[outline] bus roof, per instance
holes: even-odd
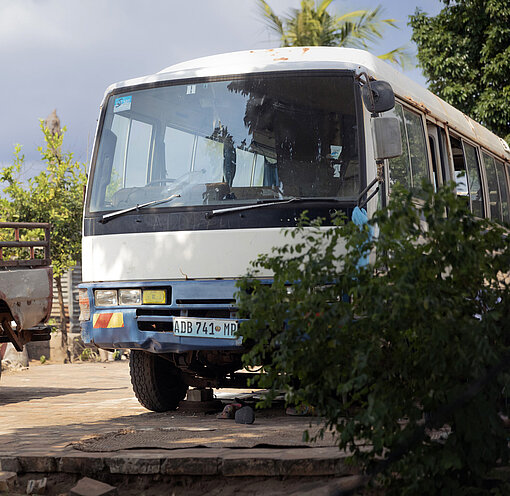
[[[381,59],[365,51],[356,49],[331,47],[287,47],[281,48],[232,52],[194,59],[167,67],[156,74],[117,83],[109,87],[106,94],[123,87],[158,82],[192,78],[293,70],[340,69],[352,70],[358,74],[365,72],[372,78],[389,82],[397,96],[419,110],[448,125],[451,129],[480,144],[500,157],[510,161],[510,149],[504,140],[498,137],[487,129],[412,80]]]

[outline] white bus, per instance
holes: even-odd
[[[284,241],[282,230],[294,227],[302,211],[328,219],[339,209],[350,216],[356,206],[365,206],[369,216],[385,203],[396,181],[418,192],[423,177],[438,186],[457,177],[458,190],[476,215],[510,224],[509,197],[510,150],[504,141],[374,56],[360,50],[318,47],[235,52],[198,59],[169,67],[156,74],[115,84],[107,89],[101,108],[87,190],[83,229],[83,283],[80,288],[82,339],[103,349],[129,349],[132,383],[139,401],[154,412],[175,409],[189,387],[234,387],[244,385],[241,369],[242,339],[237,337],[236,281],[247,272],[250,261]]]

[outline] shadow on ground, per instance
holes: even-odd
[[[73,394],[83,394],[91,392],[105,391],[109,391],[117,389],[126,389],[121,387],[115,388],[72,388],[50,387],[28,387],[24,386],[14,387],[5,387],[0,384],[0,406],[4,405],[17,403],[46,398],[62,396]]]

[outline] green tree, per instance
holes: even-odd
[[[317,4],[312,0],[302,0],[300,9],[293,9],[286,15],[278,17],[265,0],[258,0],[262,15],[265,19],[269,28],[277,33],[280,38],[281,46],[332,46],[368,49],[381,38],[384,28],[388,26],[397,28],[395,19],[381,19],[382,10],[380,6],[372,10],[359,10],[338,15],[327,12],[333,0],[323,0]],[[400,47],[378,57],[402,65],[408,62],[409,56],[404,48]]]
[[[38,148],[46,168],[26,183],[20,179],[25,161],[19,144],[15,148],[13,164],[2,169],[0,173],[0,182],[4,182],[3,190],[5,197],[0,199],[0,217],[6,221],[33,222],[46,222],[52,225],[51,242],[51,252],[53,273],[56,284],[60,309],[60,321],[63,345],[67,347],[67,318],[65,311],[62,288],[62,275],[79,261],[81,256],[81,230],[83,193],[86,180],[84,164],[75,161],[72,153],[61,151],[65,130],[52,134],[41,121],[41,129],[44,135],[45,146]]]
[[[498,135],[504,138],[510,143],[510,3],[506,0],[459,0],[455,2],[443,0],[446,5],[436,17],[430,17],[418,10],[410,19],[410,25],[413,29],[412,39],[418,46],[418,60],[429,83],[429,89],[476,120],[482,123]]]
[[[354,461],[362,467],[367,478],[385,486],[388,495],[487,494],[509,494],[489,491],[491,470],[508,459],[508,436],[499,413],[502,407],[501,394],[510,360],[510,281],[503,278],[510,265],[510,245],[504,229],[489,221],[476,219],[453,192],[453,186],[434,193],[431,185],[424,185],[424,202],[416,203],[412,194],[397,190],[387,210],[381,210],[361,229],[352,222],[340,223],[330,229],[318,228],[318,223],[289,232],[295,240],[255,260],[253,272],[239,286],[241,317],[249,317],[240,330],[250,349],[244,356],[246,366],[265,366],[257,384],[272,391],[266,402],[283,390],[288,404],[311,405],[324,421],[318,435],[334,432],[340,448],[350,450]],[[257,277],[259,267],[274,272],[273,285],[263,284]],[[360,256],[372,252],[370,264],[360,265]]]

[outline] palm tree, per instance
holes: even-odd
[[[312,0],[301,0],[301,9],[293,9],[285,16],[278,17],[265,0],[258,0],[262,15],[266,20],[268,27],[280,36],[281,46],[330,46],[360,48],[367,49],[382,37],[382,30],[388,26],[398,29],[395,19],[381,19],[382,10],[380,5],[373,10],[358,10],[340,15],[330,14],[327,9],[334,0],[323,0],[317,4]],[[404,66],[409,60],[409,56],[404,47],[400,47],[378,57],[382,59]]]

